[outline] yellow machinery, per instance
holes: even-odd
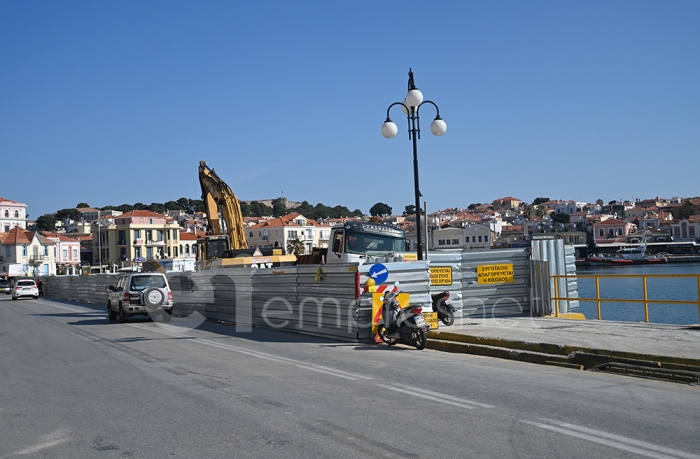
[[[202,199],[204,203],[210,228],[207,236],[198,239],[198,269],[241,268],[268,268],[293,265],[296,260],[295,255],[286,255],[282,248],[263,248],[249,249],[246,239],[242,214],[239,202],[232,190],[216,173],[214,169],[209,168],[205,161],[200,161],[199,170],[199,179],[202,191]]]

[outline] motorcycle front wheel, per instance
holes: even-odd
[[[414,338],[413,344],[419,351],[425,348],[427,344],[427,331],[424,329],[418,329],[413,332]]]
[[[378,334],[381,340],[385,343],[390,346],[396,344],[398,340],[395,338],[391,338],[384,324],[380,324],[379,326],[378,324]]]
[[[443,322],[445,326],[450,326],[454,324],[454,313],[450,310],[448,310],[441,314],[440,313],[440,318],[442,322]]]

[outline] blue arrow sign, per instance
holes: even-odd
[[[388,269],[382,264],[375,264],[370,267],[369,272],[369,277],[375,280],[376,284],[382,284],[387,280],[389,273]]]

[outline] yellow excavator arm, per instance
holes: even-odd
[[[232,190],[216,173],[214,169],[209,168],[205,161],[200,161],[199,170],[199,179],[202,191],[202,196],[210,226],[212,235],[228,235],[232,250],[249,248],[245,234],[243,218],[239,202]],[[226,232],[222,231],[221,218],[223,218]]]

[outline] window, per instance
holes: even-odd
[[[478,237],[478,242],[482,242],[482,237],[480,234]]]
[[[179,240],[178,239],[178,231],[180,230],[172,230],[172,239],[175,241]]]
[[[25,245],[23,246],[22,247],[22,254],[23,256],[27,256],[27,246]]]
[[[445,241],[445,245],[451,245],[451,241],[450,239],[446,239]]]
[[[621,228],[617,228],[617,234],[618,236],[622,236],[623,234],[623,229]]]
[[[298,232],[295,230],[292,230],[288,231],[288,237],[294,239],[296,239],[298,236]]]
[[[459,239],[452,239],[452,245],[459,245]]]
[[[15,218],[19,218],[19,212],[16,210],[15,209],[14,216]]]
[[[249,237],[252,237],[250,238],[254,237],[254,232],[252,231],[249,232]]]
[[[68,256],[68,250],[64,248],[62,251],[62,254],[63,260],[67,260]]]
[[[276,237],[279,236],[279,231],[280,230],[276,229],[274,231]]]
[[[147,230],[146,229],[145,234],[147,241],[153,241],[152,230]]]
[[[472,236],[472,242],[476,242],[476,236]]]
[[[174,247],[173,248],[173,253],[174,257],[178,257],[178,247],[176,246]]]
[[[157,241],[163,241],[164,239],[164,235],[163,230],[157,230]]]
[[[609,228],[608,231],[608,237],[610,238],[614,238],[615,236],[614,228]]]
[[[9,211],[7,210],[4,211],[4,216],[5,218],[9,218]]]
[[[12,256],[11,255],[11,248],[10,246],[6,246],[5,249],[5,255],[8,257]]]
[[[599,228],[599,235],[600,237],[604,237],[604,230],[603,228]]]
[[[47,256],[48,256],[48,246],[44,246],[44,255]]]
[[[135,230],[134,231],[134,239],[140,239],[141,237],[141,230],[137,230],[139,229]]]
[[[485,235],[484,238],[484,242],[488,242],[488,235]]]
[[[445,240],[443,239],[439,239],[438,241],[438,245],[445,245]]]
[[[78,249],[74,248],[72,252],[73,252],[73,260],[78,260]]]
[[[149,218],[149,224],[153,224],[153,219],[151,218]]]
[[[262,232],[260,229],[258,232],[258,237],[262,237]]]
[[[674,236],[677,238],[681,237],[680,236],[680,228],[678,227],[674,227]]]
[[[691,238],[695,238],[696,230],[695,231],[695,226],[691,226],[687,229],[689,229],[689,237]]]
[[[10,231],[10,227],[9,225],[5,225],[5,229],[4,232],[8,232]]]
[[[122,247],[120,250],[120,256],[121,260],[126,260],[126,248]]]

